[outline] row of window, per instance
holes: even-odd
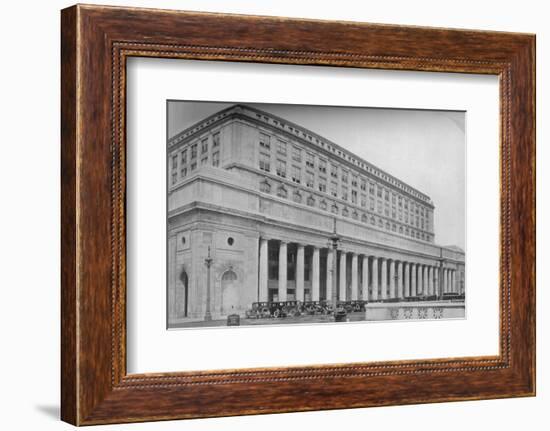
[[[375,207],[379,214],[384,213],[385,216],[407,223],[422,229],[428,229],[428,211],[420,210],[416,206],[416,217],[414,216],[412,206],[410,213],[408,202],[403,205],[403,201],[401,196],[398,198],[399,204],[395,206],[395,195],[393,195],[393,200],[391,208],[389,201],[389,194],[386,190],[387,197],[383,203],[382,199],[375,200],[375,197],[371,195],[368,200],[369,207],[371,211],[375,211]],[[350,195],[348,186],[344,185],[340,186],[340,194],[338,194],[338,183],[334,181],[330,181],[330,188],[327,192],[327,179],[319,176],[317,183],[317,188],[319,192],[328,193],[332,196],[346,201],[350,200],[352,204],[359,205],[359,195],[358,190],[352,189]],[[302,176],[302,168],[291,164],[290,176],[290,180],[297,184],[302,184],[303,180],[306,187],[313,189],[315,188],[314,180],[315,176],[314,172],[306,169],[305,174]],[[259,164],[260,171],[271,172],[270,155],[260,151]],[[287,178],[287,163],[283,160],[277,159],[275,173],[282,178]],[[360,205],[367,208],[367,193],[360,195]],[[382,194],[378,195],[381,199]]]
[[[411,207],[415,213],[423,216],[427,216],[428,210],[422,206],[418,205],[395,193],[389,191],[379,184],[368,181],[356,174],[334,164],[330,162],[330,175],[333,184],[337,186],[338,179],[340,179],[342,186],[347,188],[351,177],[351,187],[359,189],[366,192],[368,187],[369,194],[383,199],[407,210]],[[260,149],[259,156],[259,168],[264,171],[271,172],[272,155],[271,136],[264,133],[260,133],[259,145]],[[287,149],[288,143],[280,139],[277,139],[276,162],[275,170],[276,174],[284,178],[287,178]],[[301,164],[303,150],[291,144],[292,151],[290,176],[294,182],[301,183],[301,172],[302,166],[297,166],[293,163]],[[315,174],[315,157],[313,153],[305,151],[306,181],[312,185]],[[319,159],[317,165],[319,174],[327,174],[327,161],[323,159]],[[326,190],[326,178],[319,177],[319,190],[325,192]]]
[[[303,138],[306,138],[312,142],[314,141],[319,145],[347,160],[357,166],[375,175],[420,199],[427,200],[425,196],[412,189],[396,179],[377,170],[365,163],[328,144],[317,138],[314,138],[310,135],[302,131],[301,133]],[[257,117],[269,123],[270,122],[285,129],[285,124],[274,119],[270,119],[264,115],[256,114]],[[300,136],[300,131],[297,129],[290,126],[286,126],[292,132]],[[270,137],[267,134],[265,136]]]
[[[305,204],[312,207],[317,206],[322,210],[329,211],[336,215],[340,214],[345,217],[350,217],[355,220],[360,220],[364,223],[368,223],[379,228],[394,232],[414,238],[431,241],[432,237],[424,232],[420,232],[406,226],[394,223],[379,217],[362,212],[360,212],[355,209],[342,206],[335,202],[328,202],[324,199],[319,199],[312,194],[308,194],[298,189],[294,189],[291,194],[288,188],[283,184],[272,186],[269,181],[263,180],[260,184],[260,190],[265,193],[271,193],[274,186],[275,188],[275,194],[279,197],[287,199],[292,199],[295,203]]]
[[[213,167],[218,167],[220,162],[220,153],[219,149],[220,145],[220,133],[216,132],[208,136],[201,138],[200,141],[194,143],[172,156],[172,164],[171,168],[172,176],[172,184],[175,184],[178,180],[178,167],[179,169],[179,178],[183,178],[187,176],[188,172],[193,172],[197,167],[199,158],[201,166],[206,165],[210,162]],[[210,145],[212,150],[210,156]]]

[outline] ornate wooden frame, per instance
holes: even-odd
[[[62,53],[62,153],[62,326],[61,419],[76,425],[300,411],[535,395],[535,35],[263,17],[78,5],[62,11],[61,41]],[[500,76],[501,136],[501,168],[500,355],[493,357],[444,358],[433,360],[345,364],[320,366],[128,375],[125,366],[125,96],[125,67],[128,56],[136,56],[389,69],[493,74]]]

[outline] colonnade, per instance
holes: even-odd
[[[326,264],[326,291],[324,299],[320,297],[320,283],[321,269],[320,260],[321,248],[295,242],[296,246],[295,296],[296,300],[305,301],[304,281],[305,277],[305,247],[311,247],[311,284],[310,297],[312,301],[318,301],[322,299],[331,300],[334,283],[333,277],[337,277],[336,287],[339,301],[360,300],[378,301],[402,299],[408,297],[438,297],[444,293],[462,293],[457,281],[457,269],[443,266],[437,259],[430,262],[426,259],[415,261],[408,256],[402,258],[392,258],[343,250],[335,250],[326,246],[327,259]],[[268,301],[268,239],[261,237],[259,249],[259,301]],[[281,240],[279,244],[278,263],[278,299],[285,302],[288,298],[287,277],[288,243]],[[337,273],[333,275],[335,259],[337,264]]]

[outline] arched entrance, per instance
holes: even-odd
[[[237,276],[234,271],[230,269],[223,274],[222,279],[222,313],[226,314],[230,314],[236,311],[238,307],[238,295]]]
[[[183,271],[180,276],[180,283],[177,283],[175,294],[175,313],[177,317],[188,317],[188,293],[189,289],[188,284],[188,277],[187,272]]]

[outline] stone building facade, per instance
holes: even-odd
[[[332,298],[333,276],[339,300],[364,299],[370,301],[398,300],[406,297],[419,296],[435,299],[449,292],[464,293],[465,257],[461,248],[436,246],[434,235],[434,205],[428,196],[334,143],[296,124],[249,106],[235,105],[208,117],[171,138],[168,147],[168,325],[204,318],[207,306],[214,320],[235,313],[243,314],[255,301],[320,300]],[[329,242],[335,230],[339,238],[338,247],[335,251]],[[208,258],[212,260],[209,271],[206,263]],[[207,290],[207,277],[210,272],[210,286]]]

